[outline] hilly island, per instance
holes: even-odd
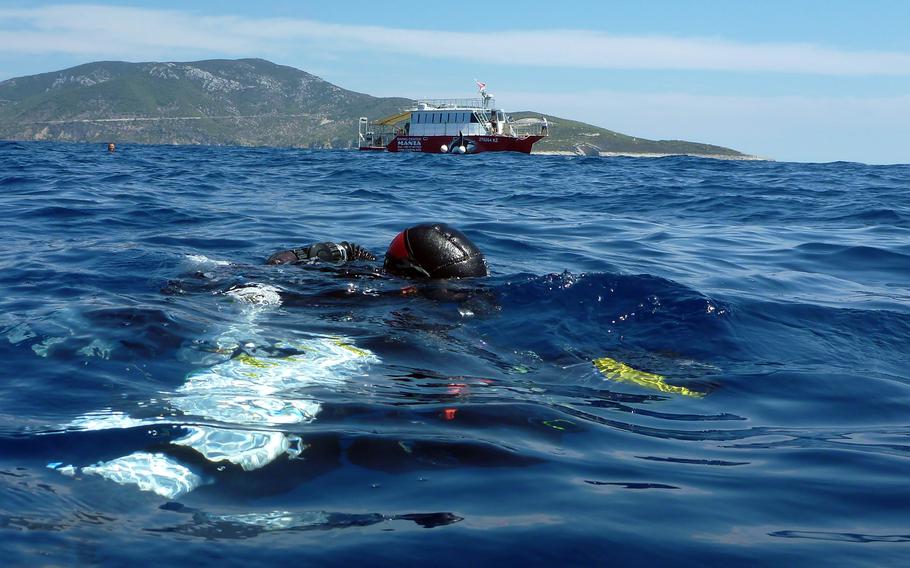
[[[302,70],[257,59],[157,63],[93,62],[58,71],[0,81],[0,140],[45,140],[87,142],[125,142],[155,144],[188,144],[297,147],[345,149],[354,147],[359,116],[375,118],[394,114],[413,105],[415,100],[401,97],[376,97],[343,89]],[[751,158],[741,152],[714,145],[676,140],[650,140],[622,134],[592,125],[530,111],[512,112],[512,117],[546,116],[551,125],[550,136],[534,146],[534,153],[563,152],[590,154],[686,154],[737,159]]]

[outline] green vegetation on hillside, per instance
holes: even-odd
[[[581,146],[580,150],[595,148],[603,152],[637,154],[683,154],[716,155],[739,157],[746,155],[734,150],[714,145],[676,140],[652,140],[630,136],[588,124],[548,115],[525,111],[510,114],[515,119],[541,116],[546,118],[550,125],[549,131],[550,136],[534,145],[535,152],[562,151],[577,149],[576,146]]]
[[[351,148],[355,143],[358,117],[365,116],[376,119],[410,107],[414,101],[404,98],[380,98],[343,89],[303,71],[259,59],[211,60],[188,63],[157,63],[93,62],[60,71],[0,81],[0,139],[187,144],[291,146],[321,148]],[[652,141],[628,136],[579,122],[550,116],[550,137],[535,145],[535,151],[596,151],[632,153],[683,153],[741,156],[740,152],[716,146],[680,141]],[[512,113],[515,118],[541,115],[532,112]]]

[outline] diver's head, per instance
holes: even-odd
[[[397,276],[413,278],[459,278],[488,276],[488,271],[483,254],[473,242],[461,232],[443,223],[425,223],[404,230],[393,239],[385,255],[384,267],[386,271]]]

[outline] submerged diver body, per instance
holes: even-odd
[[[392,240],[385,254],[383,269],[386,273],[403,278],[416,278],[443,279],[481,277],[488,275],[486,261],[481,251],[466,235],[444,223],[424,223],[405,229]],[[343,241],[339,243],[323,242],[277,252],[266,259],[266,264],[275,265],[319,261],[337,263],[356,261],[376,261],[376,256],[360,245]]]
[[[510,452],[475,454],[475,447],[422,441],[412,446],[385,436],[361,436],[342,430],[337,434],[313,431],[307,426],[327,413],[336,420],[352,411],[343,404],[360,394],[345,390],[345,384],[359,384],[372,373],[369,366],[383,364],[388,369],[411,369],[405,378],[428,379],[434,402],[447,403],[440,419],[454,420],[458,403],[475,383],[489,388],[497,378],[476,377],[460,356],[430,372],[414,362],[424,354],[437,356],[435,342],[422,351],[421,341],[399,343],[405,358],[395,360],[395,342],[387,342],[374,333],[358,338],[312,333],[273,338],[264,324],[257,323],[263,307],[283,305],[274,286],[250,284],[225,292],[244,306],[243,316],[209,340],[194,341],[187,351],[200,366],[188,375],[185,382],[159,400],[141,405],[136,417],[111,410],[87,413],[62,426],[64,430],[132,429],[148,425],[150,438],[144,447],[120,457],[79,467],[54,461],[47,466],[69,476],[96,476],[157,494],[171,501],[213,480],[236,484],[239,472],[256,471],[279,461],[269,484],[251,483],[250,493],[290,490],[294,483],[347,463],[383,471],[409,463],[433,463],[443,451],[458,463],[530,463],[512,460]],[[429,298],[492,303],[482,288],[471,283],[463,294],[448,284],[454,279],[488,276],[483,254],[463,233],[438,222],[409,227],[390,242],[383,264],[384,272],[400,278],[439,279],[446,294]],[[545,364],[537,352],[511,346],[501,354],[475,334],[456,334],[456,325],[411,326],[418,318],[404,319],[407,328],[439,338],[439,329],[459,344],[452,350],[494,365],[483,369],[508,375],[529,372],[528,367]],[[375,261],[377,257],[357,244],[324,242],[272,254],[267,263]],[[607,356],[586,361],[607,379],[627,382],[663,392],[699,397],[704,394],[665,382],[662,375],[640,371]],[[276,511],[261,517],[268,526],[275,514],[286,520],[287,512]],[[445,513],[415,522],[458,519]],[[436,378],[447,384],[446,395],[438,396]],[[328,399],[316,395],[327,390],[342,392]],[[383,347],[392,356],[385,364],[378,354]],[[543,424],[562,431],[566,426],[541,420]],[[308,462],[291,461],[307,450]],[[206,526],[228,517],[206,518]],[[253,514],[243,514],[241,523],[249,524]],[[159,429],[170,433],[164,444]],[[259,301],[272,293],[276,300]]]

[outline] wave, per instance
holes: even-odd
[[[853,271],[863,275],[872,273],[885,274],[900,278],[910,275],[910,255],[892,250],[869,246],[851,246],[820,242],[810,242],[797,245],[793,250],[796,258],[810,261],[815,266],[828,268],[828,271],[837,273]]]
[[[483,155],[461,158],[294,150],[124,145],[112,156],[96,145],[0,144],[6,223],[0,229],[0,356],[4,363],[0,416],[0,531],[17,535],[4,550],[9,563],[28,565],[39,548],[50,563],[138,563],[151,556],[214,564],[227,553],[238,562],[301,561],[323,564],[369,557],[404,558],[417,542],[445,565],[458,531],[480,535],[463,563],[517,550],[517,561],[591,564],[618,553],[619,561],[671,564],[682,554],[714,564],[742,561],[742,542],[757,543],[757,562],[784,564],[821,557],[835,539],[842,557],[865,564],[900,563],[894,511],[902,510],[908,451],[906,353],[910,352],[906,167],[727,162],[675,157],[652,160]],[[390,277],[377,264],[264,266],[271,251],[327,240],[350,240],[380,254],[402,228],[423,220],[444,220],[461,229],[485,252],[493,277],[428,283]],[[837,519],[861,518],[880,529],[859,531]],[[785,539],[799,539],[799,550],[774,548]],[[630,529],[630,515],[649,530]]]

